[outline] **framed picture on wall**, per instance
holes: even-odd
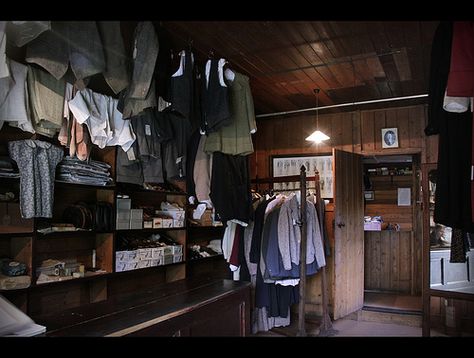
[[[333,168],[332,155],[320,155],[316,156],[298,155],[294,156],[272,156],[271,159],[272,176],[275,177],[295,175],[299,175],[301,166],[304,165],[306,169],[306,175],[310,177],[315,175],[314,174],[317,168],[320,178],[320,182],[321,198],[333,198]],[[285,183],[274,183],[273,189],[284,192],[285,191],[293,191],[299,189],[299,182],[289,182]],[[314,181],[308,181],[307,186],[309,190],[314,189],[315,185]]]
[[[399,147],[398,138],[398,129],[396,128],[383,128],[382,130],[381,128],[382,136],[382,148],[397,148]]]

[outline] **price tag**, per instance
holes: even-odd
[[[131,161],[135,161],[136,159],[133,148],[130,148],[127,152],[127,156],[130,162]]]
[[[147,136],[151,136],[151,129],[150,125],[146,124],[145,127],[145,133]]]

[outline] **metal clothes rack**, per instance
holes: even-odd
[[[306,177],[306,168],[302,165],[300,169],[300,175],[286,176],[270,178],[257,178],[251,181],[256,184],[258,189],[258,184],[263,183],[278,183],[300,181],[300,220],[299,224],[301,231],[300,254],[300,283],[299,285],[300,301],[298,309],[298,336],[307,336],[305,324],[306,281],[306,252],[307,238],[306,215],[307,208],[306,197],[306,185],[307,181],[315,181],[315,194],[317,203],[320,203],[321,198],[320,194],[319,173],[316,169],[314,177]],[[321,323],[319,329],[319,336],[327,336],[333,334],[332,323],[328,311],[328,291],[326,275],[326,266],[322,266],[322,302],[323,314]],[[321,233],[323,229],[324,216],[322,210],[318,210],[318,216]],[[323,250],[325,253],[324,242],[322,239]]]

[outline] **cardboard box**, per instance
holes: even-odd
[[[173,227],[177,228],[182,227],[184,227],[184,220],[173,220]]]
[[[126,252],[128,252],[128,257],[126,261],[129,262],[138,262],[139,260],[138,250],[131,250]]]
[[[128,259],[128,251],[116,251],[116,261],[127,261]]]
[[[173,263],[174,257],[174,255],[170,254],[166,254],[165,256],[164,254],[163,261],[163,265],[167,265]]]
[[[137,269],[146,268],[151,266],[151,260],[142,260],[138,262]]]
[[[181,245],[170,245],[170,246],[172,249],[171,253],[175,255],[178,254],[182,254],[183,252],[183,246]]]
[[[162,228],[172,228],[173,226],[173,219],[170,219],[162,218]]]
[[[152,259],[162,259],[162,258],[164,255],[165,247],[155,247],[153,248],[152,249]]]
[[[130,221],[117,221],[116,224],[116,230],[129,230],[130,228]]]
[[[143,222],[143,228],[145,229],[149,229],[153,228],[153,220],[146,220],[144,221]]]
[[[142,248],[137,250],[138,252],[138,259],[139,261],[152,259],[152,248]]]
[[[153,218],[153,228],[163,228],[163,219],[161,218]]]
[[[127,262],[123,261],[116,261],[115,267],[115,271],[118,272],[126,271],[126,268]]]
[[[183,254],[174,254],[173,257],[173,263],[181,262],[183,257]]]
[[[143,221],[141,220],[130,220],[130,229],[142,229],[143,227]]]
[[[130,220],[137,221],[143,221],[143,209],[131,209],[130,212]]]

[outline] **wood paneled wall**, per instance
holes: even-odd
[[[421,163],[437,163],[437,136],[425,136],[424,131],[427,121],[426,105],[420,105],[412,106],[319,115],[319,129],[329,135],[331,139],[322,144],[313,144],[305,140],[316,128],[316,117],[315,113],[264,118],[257,121],[258,130],[254,137],[255,152],[250,156],[250,170],[252,179],[257,173],[260,178],[270,176],[270,159],[271,155],[310,154],[330,154],[333,147],[340,149],[365,155],[384,154],[408,154],[421,153]],[[399,141],[399,148],[387,149],[382,149],[381,138],[381,129],[387,127],[398,127]]]
[[[381,231],[365,232],[364,254],[366,270],[364,272],[365,289],[397,292],[411,294],[421,294],[421,263],[416,253],[416,247],[421,245],[420,241],[417,242],[415,235],[411,232]]]

